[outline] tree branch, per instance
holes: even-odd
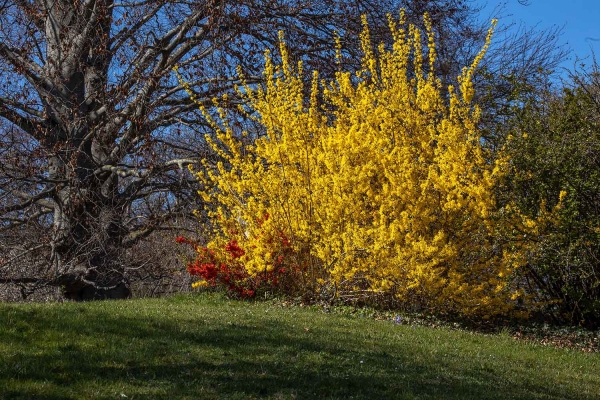
[[[43,191],[35,195],[31,195],[19,191],[15,191],[11,192],[11,193],[20,198],[25,199],[23,203],[13,205],[0,208],[0,214],[3,214],[24,209],[29,206],[33,204],[38,204],[51,209],[54,209],[56,205],[52,202],[43,198],[50,196],[49,195],[54,191],[54,187]]]

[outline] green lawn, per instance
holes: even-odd
[[[516,342],[506,335],[487,336],[468,332],[405,325],[296,307],[283,308],[270,303],[230,302],[217,295],[206,294],[163,299],[22,305],[0,305],[0,398],[51,399],[157,399],[264,398],[415,399],[419,398],[492,399],[600,399],[600,353],[589,354]]]

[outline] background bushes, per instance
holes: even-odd
[[[522,211],[533,217],[538,215],[544,205],[552,207],[558,203],[561,191],[567,191],[554,224],[546,224],[535,237],[529,238],[533,245],[528,262],[521,275],[527,282],[529,289],[544,306],[543,310],[556,321],[597,326],[600,321],[600,77],[597,72],[590,73],[580,72],[573,77],[573,83],[559,91],[543,91],[516,109],[511,132],[512,136],[506,144],[511,160],[511,171],[505,195],[515,200]]]

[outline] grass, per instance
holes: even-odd
[[[391,322],[297,307],[281,307],[273,304],[230,301],[213,294],[154,299],[83,303],[0,304],[0,399],[209,399],[213,398],[242,399],[262,398],[399,399],[443,398],[451,399],[600,399],[600,355],[517,342],[508,335],[485,335],[442,328],[436,329],[420,326],[398,325]]]

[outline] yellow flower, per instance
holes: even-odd
[[[209,283],[205,280],[200,280],[202,281],[193,282],[191,286],[193,287],[191,288],[201,288],[208,287],[209,285]]]
[[[445,93],[435,70],[437,52],[431,21],[425,16],[426,38],[417,28],[390,20],[394,46],[373,48],[365,18],[360,38],[364,55],[361,67],[354,77],[349,71],[339,71],[332,82],[320,81],[316,72],[308,83],[304,78],[301,64],[292,66],[283,37],[280,33],[281,64],[275,63],[269,52],[265,52],[264,87],[253,88],[244,83],[237,90],[254,120],[262,125],[265,135],[253,142],[244,141],[248,134],[236,135],[227,123],[227,110],[216,106],[216,115],[199,105],[215,133],[206,140],[225,162],[214,165],[206,164],[196,174],[203,187],[201,195],[211,205],[209,214],[216,229],[209,246],[215,250],[234,238],[245,251],[247,272],[254,276],[273,270],[285,252],[287,267],[296,269],[306,287],[317,287],[316,283],[354,281],[358,288],[368,282],[369,290],[390,291],[402,299],[417,296],[431,304],[470,313],[494,314],[508,309],[511,294],[506,285],[510,272],[523,261],[520,250],[497,249],[490,239],[496,229],[494,187],[504,173],[509,160],[501,158],[491,164],[480,143],[477,128],[481,111],[471,103],[474,92],[472,78],[491,41],[491,28],[483,49],[459,77],[458,91],[451,87]]]
[[[561,190],[559,194],[559,202],[561,202],[561,204],[567,195],[567,191],[563,190]]]

